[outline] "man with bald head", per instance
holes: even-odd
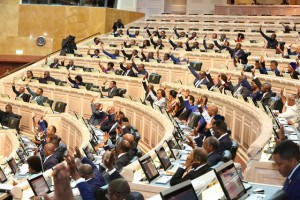
[[[127,133],[123,135],[123,140],[125,140],[129,142],[130,143],[130,147],[129,154],[131,160],[136,154],[138,150],[137,149],[137,145],[136,143],[133,135],[129,133]]]
[[[190,154],[187,158],[187,159],[183,167],[179,167],[176,172],[173,176],[170,181],[170,185],[173,186],[188,180],[192,180],[204,174],[209,171],[210,171],[210,167],[207,163],[208,156],[206,150],[203,148],[195,148]],[[187,172],[185,176],[183,176],[185,172]]]
[[[15,81],[13,81],[12,89],[15,94],[16,94],[16,98],[22,98],[24,102],[29,102],[30,98],[30,95],[25,93],[25,87],[20,87],[18,91],[16,90],[15,85]]]
[[[44,157],[43,165],[44,171],[45,171],[52,168],[59,163],[58,162],[58,161],[55,155],[54,154],[55,147],[54,144],[50,143],[49,143],[44,146],[44,153],[45,159]]]
[[[98,103],[94,103],[94,97],[91,101],[91,104],[92,114],[90,118],[89,123],[95,126],[100,124],[101,121],[106,117],[106,113],[102,111],[103,105],[97,102]]]
[[[207,111],[205,110],[203,111],[199,121],[197,127],[194,128],[194,135],[197,136],[199,132],[200,133],[204,133],[205,129],[207,124],[209,124],[214,116],[218,114],[218,107],[214,105],[209,105]]]
[[[76,151],[75,157],[76,157],[81,160],[81,164],[78,169],[79,175],[86,180],[94,196],[95,196],[97,190],[101,187],[107,184],[103,176],[98,169],[94,163],[87,158],[81,155],[81,153],[77,146],[76,148],[75,146],[75,153]]]
[[[116,148],[117,159],[115,161],[115,167],[117,171],[121,171],[123,167],[127,166],[130,162],[131,159],[129,154],[130,146],[131,148],[130,142],[124,139],[121,142],[117,143]]]
[[[219,144],[218,153],[222,155],[225,150],[230,150],[230,149],[232,145],[232,141],[227,132],[227,126],[225,122],[223,120],[219,119],[215,121],[214,120],[212,128],[214,136],[219,140]]]

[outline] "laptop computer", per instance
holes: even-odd
[[[180,165],[172,165],[169,157],[164,147],[162,146],[161,146],[156,149],[155,150],[155,151],[163,169],[169,173],[175,173],[179,166]]]
[[[43,175],[44,174],[39,174],[39,175],[28,178],[27,180],[35,196],[41,196],[46,193],[50,193],[51,191]]]
[[[7,161],[8,164],[13,174],[16,174],[18,170],[19,169],[17,164],[14,158],[12,157],[10,157]]]
[[[0,183],[3,183],[7,181],[7,178],[4,172],[0,166]]]
[[[91,150],[88,145],[87,145],[82,148],[82,149],[88,159],[93,162],[95,161],[95,158],[92,152],[91,151]]]
[[[145,175],[149,183],[153,182],[157,184],[166,184],[171,180],[172,176],[162,175],[160,175],[150,155],[147,154],[142,157],[138,159],[138,160]]]
[[[21,162],[21,163],[25,164],[26,162],[26,158],[23,152],[19,147],[16,152]]]
[[[163,200],[198,200],[196,193],[190,180],[189,180],[187,181],[186,181],[177,185],[173,186],[170,188],[159,193],[162,199]]]
[[[227,200],[238,200],[236,199],[242,200],[246,199],[249,195],[246,190],[241,179],[238,174],[233,162],[231,161],[230,161],[214,169],[218,180],[221,186],[225,196]]]

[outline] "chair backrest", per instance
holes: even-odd
[[[138,192],[131,192],[126,196],[125,200],[144,200],[144,198],[142,194]]]
[[[232,160],[232,155],[230,151],[229,150],[225,150],[223,153],[223,162],[225,162],[225,163],[231,160]]]
[[[14,117],[10,117],[8,120],[8,125],[7,126],[12,129],[17,129],[15,130],[19,131],[19,127],[20,123],[21,115],[20,118]]]
[[[231,146],[230,150],[232,157],[233,162],[234,160],[235,159],[238,148],[239,147],[238,142],[233,140],[232,142],[232,146]]]
[[[118,88],[118,92],[120,97],[124,97],[125,93],[126,95],[127,90],[122,88]]]
[[[278,111],[282,112],[283,106],[284,106],[282,101],[281,98],[271,97],[269,101],[269,107],[273,110],[280,110]]]
[[[200,115],[199,113],[195,112],[191,113],[191,114],[189,118],[190,118],[188,125],[189,127],[193,129],[194,128],[196,127],[199,121],[201,116]]]
[[[51,108],[53,104],[53,100],[47,98],[47,99],[44,100],[44,103],[48,103],[50,106]]]
[[[54,111],[61,113],[65,112],[65,111],[67,104],[68,103],[57,101],[55,104]]]
[[[212,169],[214,169],[224,164],[224,162],[223,161],[219,161],[216,165],[209,167]]]
[[[151,73],[148,80],[149,83],[158,84],[160,83],[161,75],[160,75],[156,73]]]

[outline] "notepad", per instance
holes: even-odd
[[[12,185],[4,184],[0,184],[0,190],[4,191],[2,190],[9,191],[14,187]]]
[[[166,184],[171,180],[172,176],[164,176],[160,177],[156,182],[155,180],[155,183],[160,184]]]

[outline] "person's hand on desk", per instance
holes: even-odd
[[[103,136],[103,143],[98,144],[98,147],[101,148],[102,148],[106,145],[107,145],[108,140],[109,138],[109,134],[105,132]]]
[[[45,200],[51,200],[49,199],[60,200],[62,199],[67,200],[74,200],[74,198],[70,185],[70,174],[71,170],[68,165],[67,166],[64,162],[57,165],[56,166],[52,173],[54,181],[54,196],[55,197],[51,198],[46,194],[44,196]],[[76,168],[75,163],[74,161],[75,170],[77,171]]]
[[[188,156],[186,161],[184,165],[185,168],[186,166],[186,171],[189,171],[192,166],[193,162],[193,153],[191,152]]]
[[[193,139],[189,136],[185,136],[187,140],[186,139],[185,143],[190,146],[191,146],[194,150],[195,146]]]

